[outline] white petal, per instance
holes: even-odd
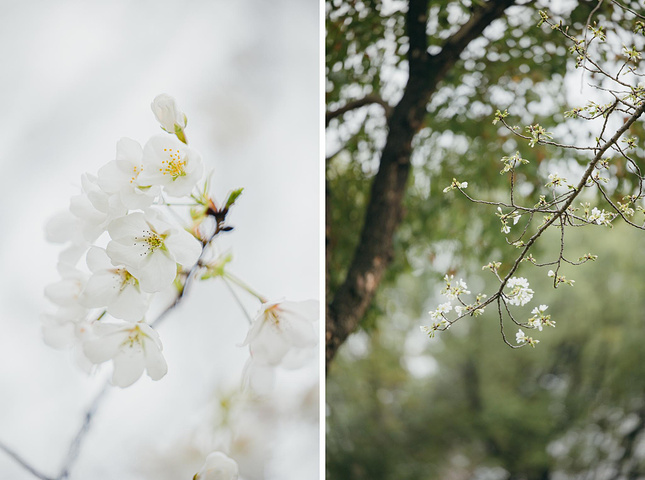
[[[275,369],[271,366],[267,365],[252,358],[249,358],[243,369],[243,384],[247,384],[256,392],[261,395],[269,394],[273,388],[275,383]]]
[[[145,362],[142,350],[136,344],[132,347],[126,347],[117,354],[113,359],[114,369],[112,380],[113,384],[123,388],[131,385],[141,377],[145,368]]]
[[[44,292],[46,297],[55,304],[62,306],[72,306],[77,304],[79,295],[83,287],[83,283],[78,279],[70,278],[61,280],[60,281],[46,286]]]
[[[114,266],[126,265],[129,269],[135,269],[144,263],[149,253],[149,248],[144,242],[135,242],[133,238],[130,245],[128,245],[115,241],[114,240],[108,243],[106,250],[107,254],[110,258]]]
[[[68,347],[74,344],[76,340],[74,323],[69,322],[63,323],[59,323],[56,319],[49,315],[44,315],[42,319],[42,332],[45,343],[53,348],[60,349]]]
[[[109,314],[116,318],[133,322],[137,322],[143,319],[148,308],[148,295],[140,292],[138,288],[131,284],[127,284],[108,306],[107,310]]]
[[[202,245],[193,235],[182,229],[177,229],[174,233],[167,237],[164,243],[173,256],[176,262],[184,266],[191,266],[196,263],[202,251]]]
[[[158,380],[167,374],[168,369],[167,364],[159,348],[152,342],[146,342],[145,362],[148,376],[153,380]]]
[[[145,212],[145,217],[147,224],[148,228],[160,235],[165,235],[174,232],[177,228],[171,224],[167,218],[161,211],[151,208]]]
[[[141,159],[143,154],[143,150],[140,144],[136,141],[127,137],[123,137],[117,142],[116,153],[116,160],[125,161],[133,165],[137,165],[141,163]]]
[[[207,457],[204,465],[198,474],[195,476],[196,480],[237,480],[239,475],[238,465],[235,461],[223,453],[221,452],[213,452]]]
[[[118,162],[114,160],[109,162],[98,170],[98,182],[101,189],[109,193],[116,193],[121,189],[127,180],[127,178],[119,167]]]
[[[47,241],[54,243],[64,243],[72,240],[80,236],[80,225],[77,217],[68,211],[67,211],[54,215],[47,223],[45,229]]]
[[[159,187],[155,186],[143,189],[138,187],[138,186],[130,190],[121,190],[120,194],[122,202],[130,209],[138,209],[143,210],[149,207],[154,201],[154,200],[160,193]]]
[[[57,270],[62,276],[66,276],[72,270],[77,270],[76,266],[81,257],[87,252],[88,245],[85,242],[80,244],[73,244],[59,253],[59,261],[57,265]]]
[[[90,277],[85,288],[79,298],[79,303],[89,308],[104,307],[110,304],[118,295],[120,291],[122,281],[120,275],[109,271],[100,271]]]
[[[86,260],[87,266],[92,272],[96,272],[102,270],[112,269],[113,267],[109,257],[104,249],[96,246],[91,246],[87,253]]]
[[[155,250],[145,258],[145,261],[137,268],[133,271],[133,275],[138,279],[142,290],[149,293],[152,293],[160,291],[172,284],[176,276],[177,270],[177,266],[175,261],[167,256],[162,250]]]
[[[130,243],[132,237],[139,236],[148,229],[148,224],[146,223],[144,214],[139,212],[135,212],[113,220],[108,226],[108,231],[112,239],[121,243]]]
[[[83,350],[87,358],[93,363],[97,364],[102,363],[114,357],[118,353],[121,346],[127,336],[127,333],[119,331],[112,334],[105,335],[98,338],[87,340],[83,343]]]
[[[105,213],[98,210],[90,201],[86,195],[76,195],[70,198],[70,212],[77,217],[82,220],[89,222],[94,225],[97,225],[104,221],[106,217]]]
[[[268,325],[263,328],[262,334],[250,343],[250,351],[254,359],[270,365],[278,365],[290,349],[290,344],[286,342],[284,336],[279,334],[275,329]]]

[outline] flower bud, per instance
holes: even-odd
[[[183,131],[187,124],[187,117],[179,108],[174,98],[167,94],[160,94],[152,101],[151,108],[156,118],[159,122],[162,128],[168,133],[175,134],[182,142],[187,143]]]

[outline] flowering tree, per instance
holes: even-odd
[[[229,222],[229,213],[242,193],[242,188],[229,192],[221,203],[212,195],[200,153],[187,145],[187,118],[170,95],[162,94],[153,99],[152,110],[165,133],[153,136],[142,146],[135,140],[123,138],[117,143],[116,158],[100,168],[96,175],[85,174],[81,177],[82,193],[71,198],[69,210],[53,218],[46,227],[49,241],[66,245],[57,262],[61,280],[46,287],[45,294],[56,310],[44,315],[42,328],[45,340],[52,347],[73,350],[80,368],[93,373],[102,363],[111,362],[111,379],[92,402],[57,476],[47,476],[3,443],[0,448],[37,478],[67,479],[95,413],[111,385],[126,388],[138,381],[145,371],[152,380],[161,380],[168,370],[158,329],[171,311],[186,299],[194,282],[221,280],[237,299],[236,288],[259,301],[259,312],[254,316],[249,315],[240,301],[240,307],[249,324],[249,332],[242,346],[247,346],[250,354],[236,399],[262,405],[256,396],[270,393],[274,371],[279,366],[297,369],[316,353],[318,302],[270,301],[231,272],[232,254],[219,250],[216,239],[234,229]],[[241,469],[245,478],[259,478],[261,474],[251,474],[236,450],[239,435],[232,421],[222,422],[219,429],[229,432],[216,441],[219,450],[207,456],[202,469],[194,475],[195,479],[236,480]]]
[[[345,338],[370,316],[370,305],[391,263],[390,279],[406,270],[423,268],[415,253],[444,261],[445,287],[441,292],[449,299],[430,312],[433,323],[421,328],[431,336],[466,316],[477,316],[494,304],[503,340],[512,347],[539,343],[528,331],[556,325],[546,304],[537,302],[527,320],[519,319],[512,308],[527,305],[535,294],[520,267],[528,263],[544,269],[555,287],[574,282],[563,274],[568,267],[596,259],[588,252],[565,253],[565,230],[586,225],[608,227],[616,217],[642,230],[644,224],[633,216],[642,209],[642,178],[636,157],[641,129],[638,122],[645,108],[639,65],[643,39],[643,19],[635,3],[583,2],[569,11],[550,12],[536,4],[495,1],[481,3],[412,1],[393,4],[328,2],[328,130],[333,149],[328,161],[328,265],[327,360],[328,364]],[[453,278],[460,258],[488,255],[483,269],[492,271],[498,284],[492,291],[471,297],[465,280]],[[449,215],[442,209],[453,202],[435,199],[453,190],[463,193],[465,199],[493,210],[487,213],[501,223],[502,243],[495,239],[484,209],[452,206]],[[554,259],[538,260],[533,254],[542,235],[551,228],[560,230],[560,254]],[[562,110],[573,81],[578,88],[581,80],[593,101]],[[344,217],[364,217],[361,235],[338,228]],[[340,207],[335,191],[355,191],[358,207]],[[439,241],[448,233],[460,238],[437,256]],[[500,158],[507,183],[502,186],[491,174]],[[504,329],[508,322],[519,326],[513,342],[508,340]],[[370,193],[358,182],[372,178]]]

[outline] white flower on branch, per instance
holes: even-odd
[[[443,314],[450,312],[453,308],[450,302],[445,302],[447,303],[440,304],[437,308],[436,310],[428,312],[433,319],[439,319],[443,318]]]
[[[79,299],[81,304],[89,308],[105,307],[108,313],[116,318],[135,322],[142,320],[148,307],[149,295],[141,291],[138,280],[131,274],[125,266],[114,267],[104,249],[92,245],[86,257],[88,268],[94,273],[89,279]]]
[[[102,167],[98,172],[98,184],[105,193],[118,196],[124,205],[131,209],[143,209],[149,207],[160,192],[160,188],[156,186],[140,186],[139,177],[143,169],[143,150],[140,144],[134,140],[127,138],[121,138],[117,144],[116,158]]]
[[[118,196],[111,195],[102,190],[97,182],[97,177],[89,174],[85,174],[81,176],[81,181],[83,193],[79,195],[73,196],[70,200],[70,212],[79,219],[85,240],[91,242],[95,240],[104,232],[107,225],[114,219],[127,213],[127,209]]]
[[[203,175],[204,168],[200,154],[175,138],[164,135],[157,135],[150,138],[143,149],[143,170],[138,177],[140,186],[148,186],[161,185],[167,194],[174,197],[181,197],[189,194]]]
[[[267,302],[261,306],[242,345],[248,345],[254,362],[275,366],[298,358],[302,350],[314,347],[318,341],[318,337],[315,325],[318,319],[318,302],[313,300],[297,302]],[[296,367],[292,364],[288,366]]]
[[[112,239],[107,246],[107,252],[114,266],[125,265],[130,273],[138,280],[142,290],[151,293],[159,291],[168,286],[174,281],[177,271],[177,265],[190,266],[196,262],[202,250],[200,242],[183,229],[171,225],[157,210],[149,210],[145,213],[135,212],[117,219],[110,223],[108,230]]]
[[[213,452],[207,456],[206,460],[200,471],[193,477],[193,480],[238,480],[239,472],[238,464],[232,459],[222,452]]]
[[[615,214],[607,212],[603,209],[602,211],[595,207],[594,207],[589,215],[588,214],[587,221],[595,223],[599,225],[611,226],[611,221],[615,218]]]
[[[462,294],[468,294],[472,293],[467,289],[467,284],[461,279],[454,283],[454,275],[445,275],[444,280],[446,284],[445,288],[441,290],[441,294],[452,300],[456,299]]]
[[[548,175],[549,182],[544,186],[548,188],[550,187],[554,187],[568,185],[566,178],[562,177],[559,176],[558,173],[552,173]]]
[[[514,170],[517,165],[528,164],[529,162],[528,160],[521,158],[519,152],[516,152],[515,155],[502,157],[501,161],[504,163],[504,168],[499,172],[502,174]]]
[[[525,334],[520,328],[516,334],[516,343],[521,344],[519,345],[525,344],[525,343],[530,345],[534,348],[537,343],[539,343],[539,340],[533,338],[526,335]]]
[[[545,313],[548,308],[548,305],[540,305],[539,307],[535,307],[532,311],[533,316],[528,320],[528,325],[541,331],[543,330],[543,326],[548,326],[555,327],[555,322],[551,320],[551,316]]]
[[[79,297],[88,280],[88,275],[74,267],[65,263],[60,263],[58,270],[62,277],[59,281],[45,286],[45,296],[53,303],[61,307],[77,307]]]
[[[556,275],[556,274],[553,270],[549,270],[547,274],[548,277],[554,278],[554,286],[557,287],[560,283],[564,283],[570,285],[570,286],[574,286],[575,282],[575,280],[569,280],[564,276],[560,275]]]
[[[150,378],[154,380],[160,380],[167,372],[167,364],[161,352],[162,346],[157,332],[145,323],[128,324],[94,323],[93,328],[94,338],[86,340],[83,345],[83,352],[92,363],[99,364],[112,359],[114,367],[112,382],[115,386],[124,387],[130,386],[139,379],[145,370]]]
[[[534,291],[529,288],[529,283],[525,277],[511,277],[505,286],[510,289],[510,292],[506,293],[505,296],[508,300],[508,304],[522,306],[529,302],[533,298]]]
[[[464,189],[468,187],[468,182],[460,182],[453,178],[451,185],[443,189],[443,193],[446,193],[454,189]]]

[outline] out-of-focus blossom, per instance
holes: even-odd
[[[292,360],[297,357],[298,350],[313,348],[318,342],[315,326],[318,316],[318,302],[313,300],[298,302],[272,302],[264,303],[252,324],[243,345],[249,345],[250,350],[253,360],[269,365],[275,366],[288,359]],[[295,367],[294,361],[288,366]]]
[[[205,463],[197,474],[193,478],[193,480],[237,480],[239,475],[239,470],[236,462],[225,454],[221,452],[213,452],[207,456]]]

